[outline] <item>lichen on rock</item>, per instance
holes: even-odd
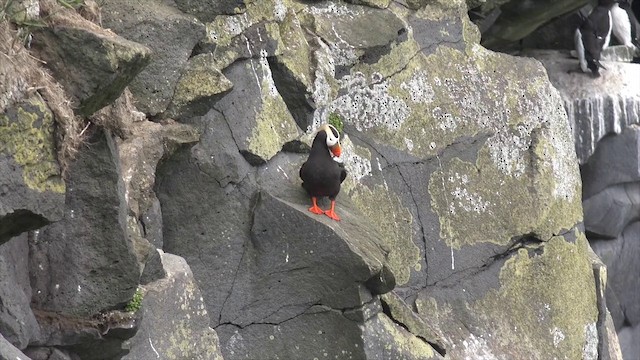
[[[593,339],[588,330],[595,324],[598,314],[595,295],[595,283],[588,254],[586,238],[582,234],[574,245],[559,237],[554,237],[545,245],[541,255],[530,255],[526,249],[519,250],[515,256],[506,261],[500,273],[500,289],[491,291],[485,298],[471,305],[471,310],[480,315],[487,325],[485,336],[491,333],[494,352],[505,353],[510,346],[523,352],[532,351],[528,354],[536,358],[545,358],[554,355],[585,359],[593,357],[583,355],[583,349],[589,350],[593,345]],[[543,329],[550,329],[546,333]]]
[[[4,114],[0,115],[0,151],[11,155],[16,162],[23,167],[23,177],[26,185],[33,189],[41,192],[48,191],[64,193],[65,187],[58,164],[54,134],[54,120],[53,115],[41,97],[37,95],[33,96],[11,108]]]

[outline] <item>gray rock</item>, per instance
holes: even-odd
[[[35,32],[32,46],[39,59],[44,60],[55,76],[69,94],[79,103],[77,113],[88,116],[117,99],[125,88],[134,78],[151,61],[151,51],[145,47],[97,27],[92,23],[79,17],[83,22],[77,22],[76,27],[64,26],[47,27]]]
[[[173,96],[176,85],[194,47],[205,34],[204,25],[192,17],[182,13],[176,8],[170,6],[167,2],[151,0],[140,2],[134,2],[123,0],[109,0],[102,3],[101,9],[103,25],[127,39],[144,45],[150,48],[154,55],[151,62],[134,80],[129,87],[136,99],[137,107],[146,114],[157,115],[165,111]]]
[[[631,125],[624,128],[620,134],[615,136],[610,136],[603,138],[597,143],[597,147],[586,163],[581,168],[581,173],[583,181],[583,199],[587,199],[610,186],[640,181],[640,126],[635,125]]]
[[[131,351],[122,359],[140,359],[153,358],[162,356],[168,359],[205,359],[222,360],[216,332],[209,327],[209,318],[203,299],[189,267],[184,259],[171,254],[161,253],[160,255],[167,277],[148,284],[144,286],[144,296],[140,311],[142,319],[138,333],[128,341],[127,346]]]
[[[80,317],[45,311],[35,310],[35,314],[42,329],[41,337],[31,343],[33,352],[40,353],[48,349],[54,355],[71,357],[72,359],[95,360],[119,358],[128,353],[128,349],[123,347],[123,342],[131,337],[136,333],[139,320],[131,313],[116,311],[105,312],[92,317]],[[57,347],[67,349],[68,353],[57,353],[53,350]]]
[[[155,190],[162,205],[164,236],[164,251],[184,257],[189,264],[204,296],[214,325],[218,323],[222,306],[232,286],[243,252],[244,243],[249,239],[250,210],[253,203],[252,197],[255,190],[255,182],[248,170],[249,166],[238,152],[235,143],[231,142],[232,148],[209,149],[205,147],[202,152],[187,147],[180,149],[158,167]],[[219,185],[217,178],[235,179],[234,170],[216,162],[220,157],[210,156],[215,152],[236,156],[239,162],[236,166],[245,174],[235,182],[229,182],[224,186]],[[203,139],[214,135],[205,133]],[[217,173],[228,169],[229,173]],[[225,137],[223,132],[220,140]]]
[[[35,94],[20,102],[12,103],[0,117],[0,244],[23,232],[37,229],[49,223],[60,220],[63,215],[65,185],[61,177],[61,173],[57,160],[54,132],[54,122],[53,115],[42,98]]]
[[[28,345],[31,340],[37,338],[40,332],[38,324],[29,305],[31,296],[31,288],[29,284],[29,274],[28,263],[29,257],[28,250],[27,235],[23,234],[0,246],[0,293],[0,332],[4,338],[18,348],[23,349]]]
[[[280,324],[254,324],[241,329],[231,325],[222,325],[216,328],[220,339],[221,348],[225,359],[275,359],[280,358],[287,359],[326,358],[331,359],[340,358],[366,359],[363,349],[362,330],[359,323],[351,320],[344,316],[340,310],[333,310],[324,306],[310,306],[307,312]]]
[[[283,199],[279,199],[266,192],[260,192],[253,213],[253,225],[251,231],[251,243],[245,245],[245,251],[236,276],[235,283],[222,308],[221,323],[228,323],[243,327],[253,323],[282,323],[306,311],[311,304],[324,304],[336,309],[355,308],[370,300],[372,296],[365,290],[364,283],[381,272],[385,253],[380,247],[381,242],[366,224],[358,220],[357,214],[348,213],[343,205],[341,215],[344,220],[340,227],[324,216],[319,218],[308,213],[306,203],[292,203]]]
[[[305,26],[327,43],[336,67],[336,78],[349,73],[348,69],[357,62],[369,64],[375,63],[383,56],[389,53],[392,46],[395,46],[407,38],[402,36],[406,30],[406,25],[391,11],[362,6],[349,6],[339,3],[323,2],[310,9],[310,14],[313,18],[313,22]],[[376,27],[369,27],[371,23],[376,23]]]
[[[211,21],[218,15],[224,14],[231,15],[243,12],[246,6],[244,0],[220,1],[194,0],[175,0],[176,5],[182,12],[196,16],[200,21],[207,22]]]
[[[603,62],[607,70],[602,70],[602,76],[595,79],[588,75],[580,72],[577,60],[569,57],[566,53],[556,52],[539,52],[530,54],[541,60],[547,71],[552,84],[558,89],[563,99],[575,142],[579,163],[584,164],[594,152],[599,141],[607,135],[621,133],[628,125],[640,123],[640,83],[629,79],[640,78],[640,64],[632,64]]]
[[[167,116],[178,119],[182,119],[197,116],[201,116],[207,113],[221,96],[232,88],[232,84],[219,70],[215,68],[216,65],[213,54],[200,54],[189,59],[176,86],[174,95],[166,114]]]
[[[600,192],[588,198],[583,201],[585,229],[597,238],[608,238],[612,239],[618,237],[629,223],[640,220],[640,182],[632,182],[611,186]]]
[[[634,58],[638,53],[638,49],[633,46],[616,45],[614,46],[610,46],[602,51],[601,58],[602,61],[615,62],[632,62]]]
[[[614,308],[618,303],[626,322],[634,326],[640,323],[640,304],[637,300],[640,296],[640,280],[637,275],[640,270],[640,264],[637,260],[640,256],[640,221],[636,221],[628,226],[618,238],[614,240],[591,241],[594,250],[607,266],[608,270],[608,286],[615,295],[615,298],[609,301],[610,295],[607,293],[607,303],[611,302]],[[612,312],[615,321],[616,312]],[[621,324],[620,319],[615,324]]]
[[[444,357],[436,352],[428,343],[394,322],[383,313],[379,313],[364,324],[364,332],[363,336],[366,359],[384,360],[389,359],[404,359],[408,360],[429,359],[444,359]]]
[[[588,3],[590,0],[563,0],[559,1],[549,0],[543,0],[532,3],[525,3],[515,0],[500,0],[488,2],[494,5],[482,5],[488,10],[497,5],[494,4],[500,4],[501,14],[496,21],[487,31],[482,33],[483,45],[492,49],[504,47],[518,41],[526,36],[548,21],[562,15],[575,10]]]
[[[71,354],[67,351],[58,349],[53,347],[29,347],[24,351],[27,356],[33,360],[77,360],[80,358],[75,354]]]
[[[131,241],[126,236],[126,215],[124,190],[119,178],[117,156],[104,133],[99,131],[87,139],[87,146],[70,166],[64,219],[47,227],[35,235],[30,243],[30,272],[33,279],[32,285],[34,289],[33,304],[38,308],[81,316],[90,316],[102,310],[122,305],[130,299],[137,287],[140,271]]]
[[[29,360],[29,358],[17,348],[15,347],[0,334],[0,358],[6,359],[19,360]]]
[[[234,88],[216,103],[215,109],[222,114],[228,124],[238,148],[249,163],[253,165],[263,164],[281,150],[284,144],[297,138],[300,133],[296,123],[289,112],[282,98],[276,89],[266,57],[258,59],[241,60],[236,62],[224,70],[224,75],[233,82]]]
[[[626,326],[621,329],[618,333],[623,359],[636,359],[640,358],[640,344],[637,339],[640,338],[640,324],[635,326]]]

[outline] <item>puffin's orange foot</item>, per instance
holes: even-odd
[[[313,213],[316,214],[323,214],[324,212],[323,210],[316,205],[314,203],[314,206],[310,207],[308,210]]]
[[[333,207],[332,209],[325,211],[324,210],[324,214],[328,216],[330,218],[336,221],[340,221],[341,220],[340,218],[334,210]]]

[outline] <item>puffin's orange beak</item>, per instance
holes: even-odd
[[[341,153],[341,147],[339,143],[337,143],[337,144],[331,147],[330,150],[332,153],[334,157],[340,157]]]

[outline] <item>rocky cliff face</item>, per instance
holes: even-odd
[[[0,272],[0,355],[38,359],[166,358],[171,359],[259,359],[332,358],[340,359],[617,358],[617,338],[605,302],[606,270],[591,250],[584,233],[580,173],[564,102],[539,61],[491,52],[479,45],[479,31],[469,20],[465,1],[413,1],[402,4],[385,1],[315,2],[268,0],[222,4],[199,1],[104,1],[98,10],[91,1],[69,3],[47,0],[19,2],[3,10],[2,41],[0,116],[0,186]],[[349,175],[337,200],[341,223],[308,212],[309,200],[297,175],[315,131],[333,113],[344,121],[343,159]]]

